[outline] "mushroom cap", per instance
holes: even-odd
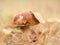
[[[36,19],[42,24],[46,23],[46,21],[39,12],[36,12],[32,11]]]
[[[32,26],[30,25],[35,25],[39,23],[38,18],[37,20],[35,14],[31,11],[25,11],[23,12],[22,12],[14,17],[13,22],[13,24],[25,25],[25,26],[27,25]]]

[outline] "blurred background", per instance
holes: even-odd
[[[10,22],[13,15],[15,15],[21,12],[21,11],[24,11],[24,10],[31,10],[38,12],[43,16],[43,18],[47,19],[54,18],[54,19],[60,19],[60,0],[0,0],[0,30],[1,30],[2,26],[6,26]],[[48,43],[48,45],[54,45],[52,43]],[[56,45],[58,45],[58,44],[60,45],[57,41]],[[55,38],[53,37],[52,40],[55,40]],[[59,32],[59,35],[60,35],[60,32]],[[53,41],[50,41],[53,42]],[[54,44],[55,44],[55,43]],[[58,43],[58,44],[57,43]]]
[[[6,23],[10,21],[11,17],[12,16],[17,14],[21,12],[21,11],[28,10],[32,10],[40,13],[43,17],[43,18],[47,19],[52,18],[56,19],[60,19],[60,0],[0,0],[0,24],[3,23],[5,24]],[[2,21],[4,22],[1,22]]]

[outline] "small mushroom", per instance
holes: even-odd
[[[21,26],[30,26],[38,24],[39,22],[35,17],[32,11],[25,11],[15,16],[13,20],[13,24]]]

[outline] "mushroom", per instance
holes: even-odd
[[[32,11],[25,11],[19,14],[14,17],[13,22],[14,25],[23,26],[30,26],[38,24],[39,22],[35,17]]]

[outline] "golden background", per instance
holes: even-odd
[[[60,18],[60,0],[0,0],[0,15],[16,15],[16,14],[21,12],[19,11],[30,10],[36,11],[40,13],[41,13],[41,16],[42,14],[44,18],[50,18],[51,17]]]
[[[15,15],[21,12],[21,11],[24,11],[24,10],[33,10],[33,11],[36,11],[39,12],[45,19],[54,18],[54,19],[60,19],[60,0],[0,0],[0,31],[2,27],[3,26],[9,23],[8,22],[10,22],[11,19],[11,16]],[[50,41],[50,43],[47,44],[47,45],[54,45],[52,44],[54,40],[60,40],[60,38],[59,39],[57,39],[57,37],[53,37],[51,38],[52,40]],[[60,45],[60,43],[59,42],[56,43],[56,45]],[[60,31],[59,34],[57,34],[59,36],[60,35]],[[52,43],[51,43],[52,42]]]
[[[10,22],[12,16],[17,14],[25,10],[32,10],[38,12],[42,15],[44,19],[50,19],[51,18],[56,19],[60,19],[60,0],[0,0],[0,24],[4,26],[6,24],[9,22]]]

